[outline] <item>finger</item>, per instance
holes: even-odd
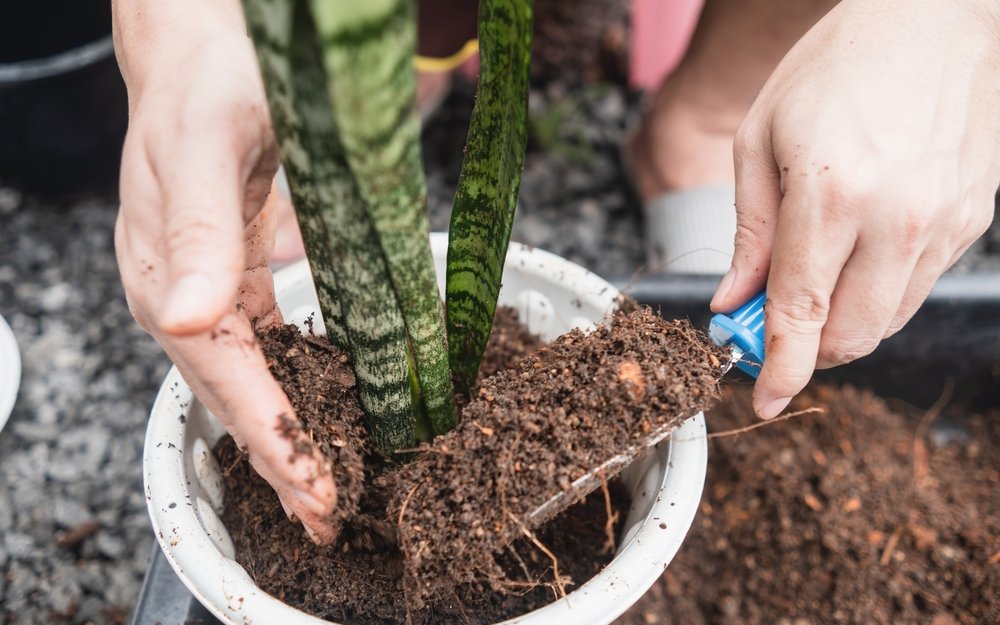
[[[885,335],[901,305],[917,263],[917,254],[907,254],[888,242],[861,238],[839,276],[831,301],[829,317],[822,331],[816,369],[824,369],[848,363],[871,353]]]
[[[777,220],[777,215],[782,198],[780,173],[774,160],[767,132],[748,122],[741,128],[734,145],[734,156],[736,179],[736,203],[737,225],[733,260],[730,270],[723,278],[711,302],[711,309],[716,312],[729,312],[739,307],[764,287],[771,261],[771,251]]]
[[[166,261],[166,296],[157,322],[162,331],[176,335],[191,335],[208,330],[227,312],[232,309],[244,265],[244,223],[243,219],[245,178],[241,171],[243,157],[223,128],[205,133],[186,132],[173,143],[152,153],[153,163],[160,182],[163,206],[163,238],[161,254]]]
[[[279,494],[279,500],[286,515],[292,522],[301,521],[305,532],[314,543],[324,545],[332,543],[339,533],[339,526],[332,525],[324,518],[318,516],[307,510],[297,510],[295,502],[288,504]]]
[[[828,317],[832,292],[855,243],[853,225],[841,220],[837,222],[825,220],[818,195],[805,188],[787,192],[782,202],[772,253],[771,267],[767,283],[765,338],[765,359],[754,390],[754,409],[762,418],[769,419],[777,415],[808,382],[815,367],[822,331]]]
[[[917,262],[900,303],[882,337],[883,340],[895,335],[913,316],[926,300],[938,278],[947,269],[948,263],[925,253]]]
[[[282,497],[300,519],[322,519],[332,512],[337,501],[329,464],[301,430],[288,399],[270,373],[262,352],[245,317],[231,312],[207,333],[185,337],[169,337],[161,343],[195,393],[237,439],[248,454],[255,469]]]
[[[940,276],[953,266],[969,248],[989,227],[992,222],[994,213],[994,195],[991,190],[981,198],[972,201],[964,208],[975,216],[978,212],[978,218],[971,218],[967,227],[956,233],[957,239],[952,241],[950,245],[938,243],[925,249],[919,258],[900,305],[883,337],[887,338],[898,332],[912,317],[926,300]],[[948,232],[947,224],[942,224],[939,231]]]
[[[245,237],[247,253],[246,266],[238,294],[238,306],[250,321],[255,330],[282,323],[281,314],[276,304],[273,276],[269,264],[274,244],[278,205],[278,194],[273,187],[259,214],[245,228]]]

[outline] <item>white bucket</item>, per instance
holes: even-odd
[[[4,427],[13,409],[18,391],[20,381],[21,367],[19,350],[13,333],[3,317],[0,317],[0,431]]]
[[[286,625],[319,625],[327,622],[290,607],[259,589],[235,559],[232,543],[218,516],[222,501],[222,476],[210,450],[225,431],[217,420],[197,400],[176,369],[170,369],[153,407],[144,448],[144,475],[148,507],[157,539],[173,569],[196,598],[226,624],[279,623]],[[550,625],[557,622],[578,625],[608,625],[641,597],[657,579],[680,547],[699,505],[707,463],[706,429],[701,414],[691,419],[657,449],[625,470],[622,477],[633,499],[615,558],[605,569],[564,598],[528,614],[505,621],[503,625]],[[572,328],[592,325],[613,309],[618,292],[599,276],[549,253],[512,242],[506,259],[500,303],[516,307],[529,328],[549,340]],[[279,272],[275,277],[276,295],[286,320],[300,323],[318,308],[307,265],[304,260]],[[430,239],[442,290],[448,235],[434,234]]]

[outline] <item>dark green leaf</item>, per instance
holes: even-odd
[[[531,0],[481,0],[479,9],[480,77],[464,160],[451,218],[447,270],[447,323],[451,369],[461,389],[466,395],[474,385],[480,362],[491,331],[522,171],[527,132],[528,73],[533,19]]]

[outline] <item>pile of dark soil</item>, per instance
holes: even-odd
[[[536,86],[557,82],[564,86],[575,87],[581,84],[599,81],[625,83],[627,75],[628,39],[630,5],[626,0],[538,0],[535,4],[535,22],[531,66],[531,82]]]
[[[628,504],[614,481],[542,528],[531,524],[524,513],[618,451],[615,445],[702,409],[717,392],[718,356],[687,323],[664,321],[647,309],[637,309],[586,335],[573,331],[534,355],[484,381],[476,398],[463,409],[462,426],[419,453],[412,462],[391,468],[365,446],[348,359],[317,337],[300,335],[293,326],[271,330],[259,338],[274,374],[290,397],[303,423],[301,432],[288,430],[302,445],[313,444],[348,469],[337,475],[343,530],[334,546],[316,547],[284,515],[275,496],[227,437],[215,450],[225,471],[226,505],[223,518],[236,546],[237,559],[261,588],[290,604],[318,616],[357,623],[490,623],[533,610],[591,577],[610,560],[617,531],[613,520]],[[506,310],[498,316],[489,367],[507,368],[538,344]]]
[[[936,420],[942,427],[929,427],[937,412],[923,414],[850,387],[814,386],[792,407],[821,406],[827,414],[806,416],[737,436],[711,440],[709,471],[702,508],[685,543],[661,580],[617,625],[683,624],[688,625],[859,623],[962,625],[1000,622],[1000,409],[974,416],[953,407]],[[730,388],[725,402],[706,417],[715,432],[753,423],[748,388]]]

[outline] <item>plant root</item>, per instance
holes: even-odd
[[[928,458],[929,454],[924,440],[931,425],[940,415],[952,398],[955,384],[953,378],[948,378],[940,396],[925,413],[916,427],[913,445],[914,481],[915,486],[919,488],[929,475],[930,471]]]
[[[601,490],[604,498],[606,519],[605,526],[605,535],[606,541],[602,550],[606,553],[614,553],[617,545],[614,529],[616,523],[619,517],[618,513],[613,509],[610,491],[608,487],[608,483],[603,471],[598,473],[601,481]]]
[[[554,584],[558,592],[558,598],[564,598],[567,594],[565,588],[566,584],[572,584],[572,580],[568,578],[564,578],[560,575],[558,559],[553,552],[549,549],[537,538],[533,532],[529,529],[513,514],[508,511],[507,515],[520,529],[523,534],[542,552],[551,560],[553,568]]]
[[[826,409],[819,407],[812,407],[805,409],[783,414],[768,421],[763,421],[743,427],[719,432],[714,432],[707,435],[707,439],[723,438],[741,434],[777,423],[781,421],[808,414],[826,414]]]

